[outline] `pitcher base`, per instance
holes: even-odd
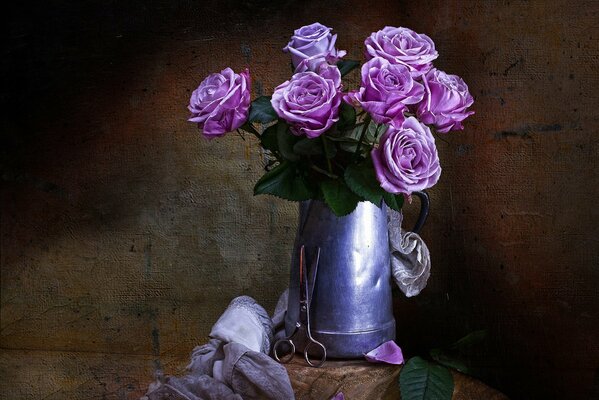
[[[393,320],[376,330],[349,333],[337,332],[325,332],[316,330],[312,330],[312,335],[314,339],[320,342],[326,347],[327,353],[327,358],[335,358],[352,359],[363,358],[365,354],[374,349],[383,343],[395,339],[396,332],[395,327],[395,321]]]

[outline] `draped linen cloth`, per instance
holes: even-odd
[[[141,400],[222,400],[295,399],[286,369],[268,355],[273,342],[273,323],[264,309],[253,299],[247,296],[240,296],[233,300],[211,330],[209,342],[194,349],[187,369],[188,373],[182,377],[168,377],[158,380],[150,385],[146,394]]]
[[[406,297],[412,297],[418,295],[426,285],[430,275],[431,264],[430,253],[425,243],[419,235],[413,232],[407,231],[401,228],[403,214],[387,207],[390,256],[391,269],[393,278],[400,290],[404,293]]]

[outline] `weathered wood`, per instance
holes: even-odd
[[[286,367],[288,371],[297,400],[327,400],[339,392],[343,392],[347,400],[397,400],[400,395],[398,379],[402,367],[370,363],[361,360],[347,361],[328,361],[320,368],[308,367],[302,357],[296,356]],[[507,400],[504,395],[476,380],[454,371],[454,400]]]

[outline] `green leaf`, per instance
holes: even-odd
[[[367,163],[359,164],[351,164],[346,168],[344,176],[345,181],[350,189],[356,194],[371,202],[379,207],[381,206],[381,202],[385,191],[381,188],[379,183],[376,178],[375,172],[373,167]]]
[[[355,125],[356,121],[356,112],[354,108],[347,103],[343,102],[340,107],[339,116],[338,126],[338,130],[343,131],[351,128]]]
[[[287,200],[298,201],[307,200],[313,198],[314,193],[300,174],[295,164],[288,162],[283,162],[275,167],[260,178],[254,188],[254,195],[263,194],[270,194]]]
[[[334,143],[329,142],[328,136],[321,136],[323,148],[326,158],[330,159],[334,158],[337,153],[337,148]]]
[[[373,143],[378,142],[381,136],[387,131],[388,127],[388,125],[384,124],[371,124],[368,128],[368,130],[366,136],[366,140],[371,143]]]
[[[353,154],[356,152],[358,144],[358,141],[356,140],[352,142],[340,142],[339,146],[342,150],[347,152]]]
[[[240,127],[240,129],[250,133],[257,134],[259,133],[256,130],[249,121],[248,121]]]
[[[451,368],[466,374],[471,375],[472,373],[471,369],[467,365],[465,361],[459,356],[452,355],[441,349],[436,348],[429,351],[431,358],[440,364],[446,367]]]
[[[377,124],[371,121],[368,126],[364,138],[365,142],[373,142],[376,136],[377,142],[378,140],[388,128],[388,125],[384,124]],[[353,127],[352,131],[348,132],[345,137],[356,139],[359,139],[364,128],[363,124]],[[377,128],[378,130],[378,137],[377,134]]]
[[[278,151],[277,130],[277,124],[275,124],[270,126],[264,131],[260,137],[261,145],[266,149],[272,151]]]
[[[348,188],[342,180],[338,179],[328,179],[321,182],[320,185],[325,201],[331,210],[338,216],[344,216],[350,213],[354,210],[361,199]]]
[[[453,377],[450,371],[446,368],[440,365],[429,362],[419,357],[412,357],[401,370],[399,380],[401,395],[402,400],[451,400],[454,387]]]
[[[477,375],[480,371],[471,364],[469,354],[476,351],[475,345],[485,340],[487,335],[487,330],[479,330],[471,333],[460,339],[446,348],[439,348],[430,350],[429,354],[434,360],[443,365],[469,375]]]
[[[401,194],[398,195],[386,192],[383,193],[383,198],[388,207],[396,211],[401,211],[404,201],[404,196]]]
[[[344,76],[360,65],[360,62],[355,60],[342,60],[338,62],[337,61],[337,66],[340,70],[341,76]]]
[[[271,122],[277,119],[278,117],[276,113],[271,104],[271,96],[260,96],[254,100],[251,104],[249,115],[249,122],[257,122],[266,123]]]
[[[290,161],[297,161],[300,159],[299,155],[295,154],[293,149],[295,144],[302,138],[294,135],[289,131],[288,126],[284,121],[280,121],[277,125],[277,140],[278,148],[282,156],[286,159]]]
[[[363,124],[356,126],[349,132],[346,135],[347,138],[356,139],[354,140],[358,141],[362,131],[364,128]]]
[[[311,139],[309,138],[301,138],[293,147],[293,152],[301,155],[312,156],[317,155],[321,155],[324,153],[321,140],[318,138]]]
[[[356,144],[358,143],[358,139],[352,138],[354,137],[344,136],[339,137],[331,136],[327,136],[328,139],[332,141],[339,142],[351,143]]]
[[[457,341],[450,346],[451,349],[460,350],[472,346],[473,344],[477,344],[481,342],[486,339],[487,335],[487,330],[479,330],[470,333]]]

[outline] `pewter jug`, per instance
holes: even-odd
[[[290,334],[293,330],[299,314],[299,249],[304,244],[308,262],[314,257],[317,246],[321,249],[319,266],[311,303],[311,330],[313,338],[325,345],[328,356],[335,358],[361,358],[364,354],[385,342],[395,338],[395,322],[392,306],[392,286],[386,209],[369,202],[360,202],[355,210],[347,216],[337,218],[324,202],[316,200],[300,202],[299,224],[292,257],[288,309],[285,321],[286,333]],[[415,230],[421,229],[428,211],[428,197],[425,192],[416,193],[421,200],[421,212]],[[300,345],[296,350],[303,351]]]

